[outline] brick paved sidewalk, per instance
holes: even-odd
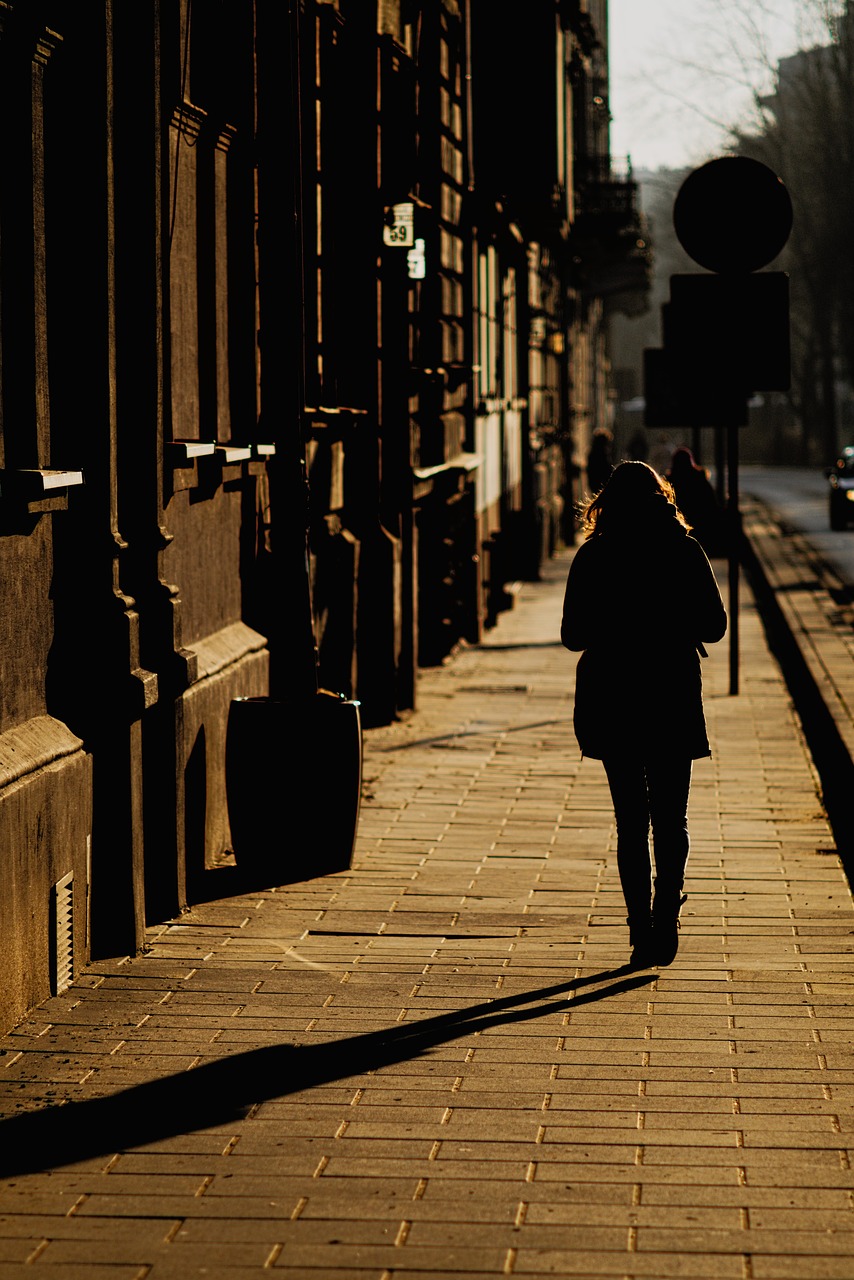
[[[732,1277],[770,1280],[854,1277],[854,1176],[850,1166],[854,1086],[851,895],[817,796],[817,780],[745,583],[742,587],[740,695],[730,697],[727,641],[713,647],[704,669],[714,757],[695,766],[688,895],[680,953],[670,968],[631,974],[608,795],[601,764],[581,760],[571,732],[573,659],[555,639],[568,557],[557,558],[478,649],[463,650],[447,667],[422,673],[419,712],[407,722],[366,733],[365,799],[351,872],[209,903],[151,933],[147,955],[96,964],[0,1043],[0,1278],[11,1280],[41,1272],[72,1280],[259,1276],[264,1272],[358,1280],[416,1277]],[[308,860],[312,851],[296,820],[282,856]]]

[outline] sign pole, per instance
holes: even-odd
[[[728,492],[727,500],[728,530],[728,580],[730,696],[736,696],[739,692],[739,569],[741,534],[741,518],[739,508],[739,484],[738,475],[739,453],[739,426],[730,424],[727,431]]]
[[[789,389],[790,378],[788,276],[783,272],[761,272],[782,251],[792,228],[792,201],[778,176],[764,164],[744,156],[732,155],[707,162],[687,176],[674,201],[673,224],[683,250],[709,274],[676,274],[671,277],[671,300],[662,306],[663,347],[644,351],[646,426],[714,426],[719,500],[723,498],[724,442],[726,438],[727,496],[725,515],[728,557],[730,695],[739,693],[739,572],[742,549],[742,527],[739,506],[739,429],[748,423],[748,397],[752,392]],[[703,388],[703,404],[698,404],[698,389]]]
[[[760,273],[783,249],[792,228],[793,204],[779,177],[764,164],[745,156],[734,155],[712,160],[690,173],[683,183],[674,202],[673,220],[678,240],[689,256],[712,276],[671,276],[670,333],[664,335],[671,357],[687,365],[698,385],[709,370],[719,370],[723,377],[727,439],[728,494],[727,499],[730,662],[730,694],[739,692],[739,566],[742,546],[738,475],[739,427],[747,424],[747,392],[789,388],[788,277],[782,272]]]

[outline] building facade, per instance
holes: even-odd
[[[319,806],[286,767],[293,753],[308,755],[299,778],[326,777],[335,739],[302,734],[321,689],[358,703],[364,725],[387,723],[417,706],[418,670],[477,640],[560,543],[572,539],[589,434],[608,417],[607,318],[616,296],[642,296],[648,264],[631,184],[616,192],[607,141],[607,7],[603,0],[538,0],[519,18],[484,0],[295,0],[285,8],[251,0],[81,4],[0,2],[0,91],[7,105],[0,193],[0,592],[4,593],[0,697],[0,1024],[10,1026],[93,957],[141,948],[146,926],[231,889],[235,838],[229,758],[235,701],[285,710],[287,731],[249,737],[238,796],[291,879],[322,873],[309,836],[299,865],[287,843]]]

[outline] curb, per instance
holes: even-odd
[[[821,799],[828,816],[849,884],[854,886],[854,742],[854,638],[847,598],[851,593],[802,536],[785,530],[768,506],[752,498],[743,511],[742,567],[747,576],[768,638],[769,648],[780,665],[821,784]]]

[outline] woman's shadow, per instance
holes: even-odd
[[[241,1120],[259,1103],[341,1079],[354,1077],[430,1053],[434,1047],[503,1024],[528,1021],[556,1011],[602,1000],[651,983],[655,973],[638,973],[625,966],[517,995],[484,1002],[467,1008],[359,1035],[308,1045],[273,1045],[234,1054],[188,1070],[104,1096],[56,1104],[16,1115],[0,1123],[0,1177],[6,1178],[65,1166],[117,1151],[131,1149],[174,1136]],[[584,990],[604,981],[607,986]]]

